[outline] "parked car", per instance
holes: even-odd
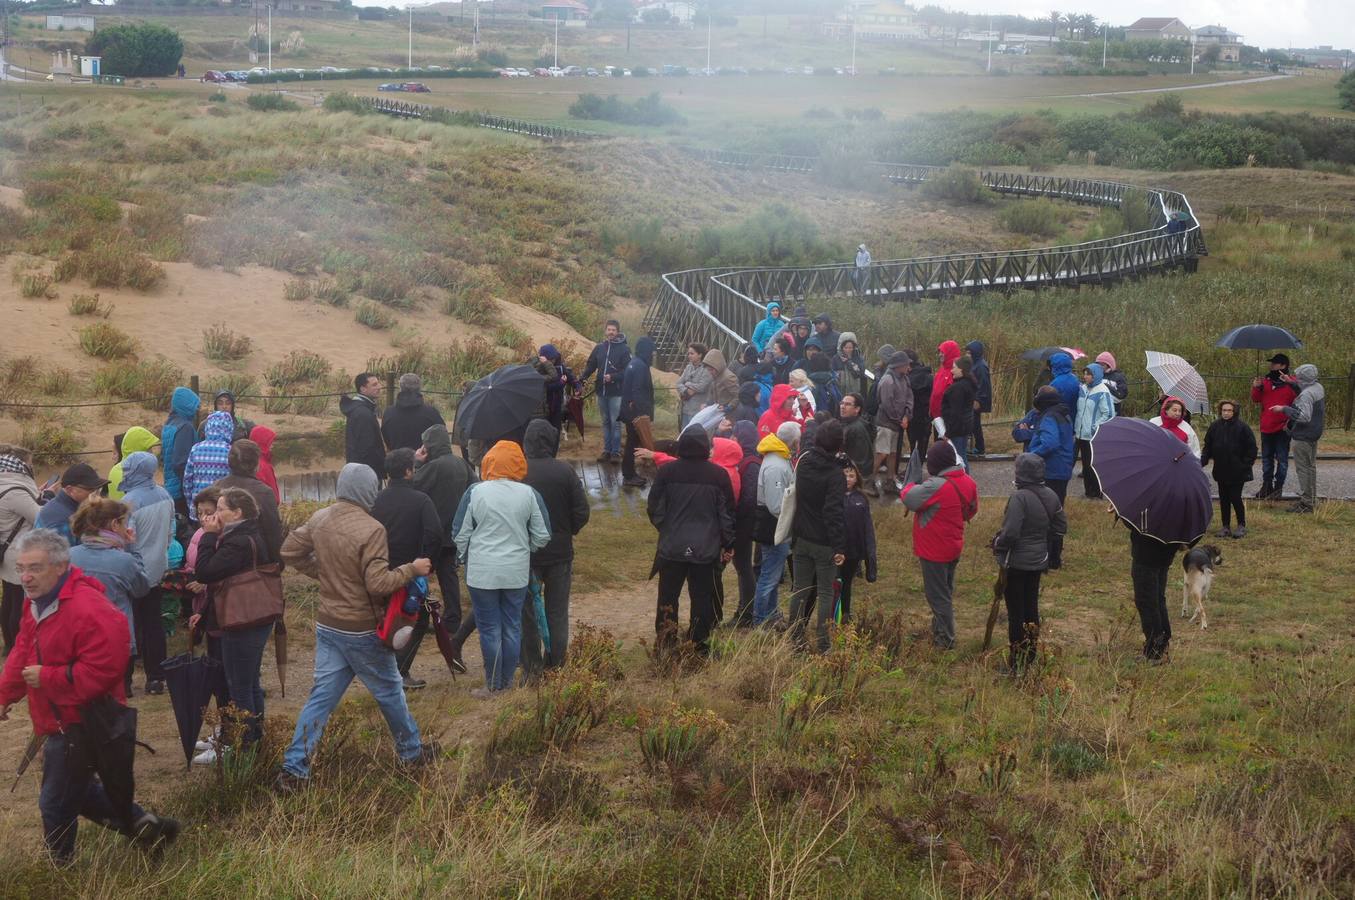
[[[539,67],[532,70],[531,74],[536,77],[550,77],[551,73],[550,69],[546,67]]]
[[[421,93],[426,93],[431,92],[429,88],[422,83],[416,82],[407,82],[402,84],[400,89],[404,92]]]
[[[563,74],[566,76],[584,76],[584,68],[577,66],[571,65],[563,68]]]
[[[251,76],[267,76],[271,71],[265,67],[255,67],[248,70],[247,74]]]
[[[378,86],[378,91],[387,92],[398,92],[403,90],[403,83],[383,83]]]
[[[199,81],[213,83],[225,83],[230,81],[226,74],[220,71],[214,70],[207,70],[201,77]]]
[[[516,70],[519,77],[532,77],[532,71],[528,69],[524,68],[517,68]]]
[[[563,69],[559,67],[553,66],[547,70],[549,75],[552,77],[563,77],[565,73]]]

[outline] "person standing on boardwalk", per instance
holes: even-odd
[[[620,413],[623,375],[632,357],[618,320],[608,320],[605,324],[603,340],[595,346],[579,379],[580,383],[586,382],[588,378],[596,372],[597,376],[595,394],[603,431],[603,450],[596,461],[601,462],[620,463],[622,448],[619,418]]]
[[[1297,382],[1289,372],[1290,361],[1288,355],[1277,353],[1269,359],[1270,371],[1264,376],[1259,376],[1252,382],[1251,399],[1260,406],[1261,453],[1262,465],[1262,486],[1254,496],[1255,499],[1278,498],[1282,496],[1288,469],[1291,441],[1288,416],[1273,409],[1277,406],[1288,406],[1298,394]]]
[[[386,449],[377,414],[377,402],[384,388],[381,378],[374,373],[364,372],[354,378],[356,393],[340,399],[340,410],[346,419],[345,438],[345,462],[367,464],[379,481],[383,474]]]

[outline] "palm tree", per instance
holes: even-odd
[[[1056,10],[1052,10],[1049,17],[1051,24],[1051,37],[1057,38],[1058,32],[1058,27],[1063,18],[1061,13]]]

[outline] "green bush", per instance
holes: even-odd
[[[33,456],[35,464],[47,466],[58,466],[77,461],[82,447],[78,432],[70,425],[53,420],[44,420],[23,428],[19,443],[25,447],[33,448]]]
[[[942,172],[929,174],[921,187],[922,193],[929,198],[962,203],[985,203],[994,196],[983,184],[979,175],[975,170],[958,166],[951,166]]]
[[[111,314],[112,308],[102,303],[98,294],[88,294],[79,293],[72,295],[68,303],[68,310],[72,315],[81,316],[98,316],[106,318]]]
[[[364,301],[357,306],[355,313],[355,321],[367,327],[377,330],[386,330],[392,328],[398,321],[396,316],[388,310],[377,304],[370,301]]]
[[[1006,229],[1015,233],[1045,237],[1053,237],[1061,232],[1069,216],[1069,210],[1050,200],[1041,198],[1033,200],[1016,200],[1005,205],[998,215],[999,222]]]
[[[108,394],[122,399],[141,400],[146,408],[160,410],[168,409],[170,398],[175,387],[183,383],[183,372],[162,356],[151,360],[115,364],[97,373],[93,380],[93,388],[96,395]]]
[[[659,92],[654,92],[631,103],[621,100],[616,94],[604,98],[592,93],[582,94],[568,109],[569,115],[574,118],[610,121],[624,124],[658,126],[685,124],[686,120],[675,108],[663,101]]]
[[[327,112],[346,112],[361,115],[371,114],[375,111],[371,106],[350,93],[342,92],[333,92],[326,95],[322,105],[323,110]]]
[[[157,77],[174,75],[183,53],[183,43],[177,33],[162,25],[142,23],[100,27],[86,42],[84,52],[89,55],[102,57],[101,70],[104,74],[131,77]]]
[[[298,104],[279,93],[252,93],[247,97],[246,102],[250,109],[258,111],[296,111],[301,108]]]
[[[217,323],[202,331],[204,357],[213,361],[236,361],[244,358],[251,352],[252,342],[251,338],[231,331],[225,323]]]
[[[279,389],[288,388],[299,384],[310,383],[326,377],[331,370],[331,365],[327,359],[315,353],[305,350],[294,350],[288,356],[265,371],[265,380],[269,386]]]
[[[1338,80],[1336,88],[1338,93],[1339,102],[1342,109],[1355,110],[1355,70],[1345,74],[1342,78]]]
[[[101,322],[81,328],[78,336],[79,344],[83,351],[93,357],[106,360],[120,359],[131,355],[135,352],[136,343],[129,335],[109,323]]]

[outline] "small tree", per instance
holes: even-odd
[[[1345,75],[1338,81],[1337,86],[1339,101],[1341,108],[1349,110],[1355,110],[1355,69]]]
[[[85,54],[102,57],[101,68],[104,74],[128,77],[156,77],[174,75],[183,54],[183,42],[177,33],[161,25],[149,24],[129,24],[100,29],[86,43]]]

